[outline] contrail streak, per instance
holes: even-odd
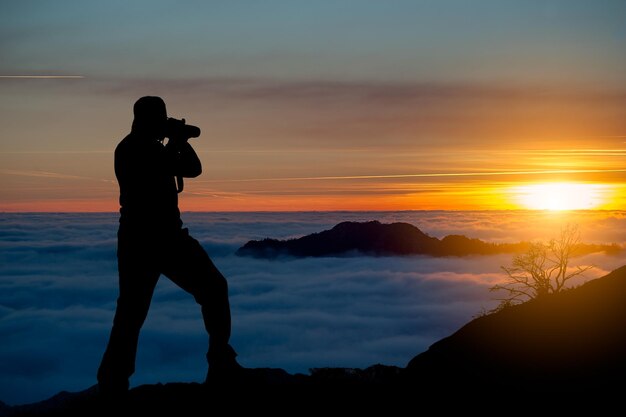
[[[82,79],[86,77],[79,75],[0,75],[0,78],[9,79]]]
[[[8,175],[19,176],[31,177],[46,178],[58,179],[75,180],[87,180],[105,182],[110,183],[114,183],[115,181],[109,179],[105,179],[83,176],[79,176],[60,173],[44,171],[26,170],[22,170],[0,169],[0,173]]]
[[[357,180],[364,179],[383,179],[406,178],[426,178],[449,177],[493,176],[510,175],[530,175],[553,174],[592,173],[617,173],[626,172],[626,169],[587,169],[583,170],[572,169],[570,170],[545,170],[523,171],[508,171],[486,172],[437,173],[403,174],[375,175],[334,176],[296,177],[259,178],[210,180],[200,181],[198,182],[243,182],[266,181],[293,181],[316,180],[340,180],[353,179]]]

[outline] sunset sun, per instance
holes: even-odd
[[[527,209],[556,211],[594,209],[605,203],[606,203],[608,190],[606,185],[602,184],[576,183],[570,182],[551,182],[547,183],[541,183],[518,186],[513,189],[513,193],[519,205]]]

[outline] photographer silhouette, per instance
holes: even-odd
[[[201,309],[205,327],[209,335],[209,346],[207,357],[209,368],[207,379],[231,374],[242,368],[235,359],[236,354],[230,345],[231,322],[227,282],[198,241],[190,236],[187,229],[182,227],[178,205],[178,193],[182,186],[182,177],[197,177],[201,172],[201,162],[187,139],[201,134],[197,127],[185,125],[184,120],[168,119],[164,101],[160,97],[147,96],[139,99],[134,106],[134,119],[131,131],[119,144],[115,151],[115,172],[120,188],[120,220],[117,251],[119,278],[119,295],[110,338],[97,374],[100,392],[110,394],[119,394],[128,390],[130,377],[134,372],[139,332],[148,312],[154,289],[161,274],[167,277],[194,297]],[[162,144],[166,136],[169,140],[166,145]],[[180,178],[178,188],[174,178]]]

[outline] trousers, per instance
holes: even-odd
[[[128,380],[135,370],[135,363],[139,334],[148,312],[155,287],[161,275],[165,276],[194,297],[196,302],[200,305],[205,328],[209,335],[209,351],[214,350],[225,349],[229,342],[231,330],[231,321],[227,282],[198,241],[190,236],[187,229],[181,229],[164,237],[148,233],[126,232],[120,228],[118,232],[118,246],[117,250],[119,279],[119,296],[108,344],[99,367],[97,377],[100,385],[115,385],[128,387]]]

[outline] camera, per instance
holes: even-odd
[[[166,124],[165,130],[166,130],[165,136],[171,139],[182,139],[186,140],[190,138],[194,138],[200,136],[201,130],[196,126],[186,124],[185,119],[168,118]]]

